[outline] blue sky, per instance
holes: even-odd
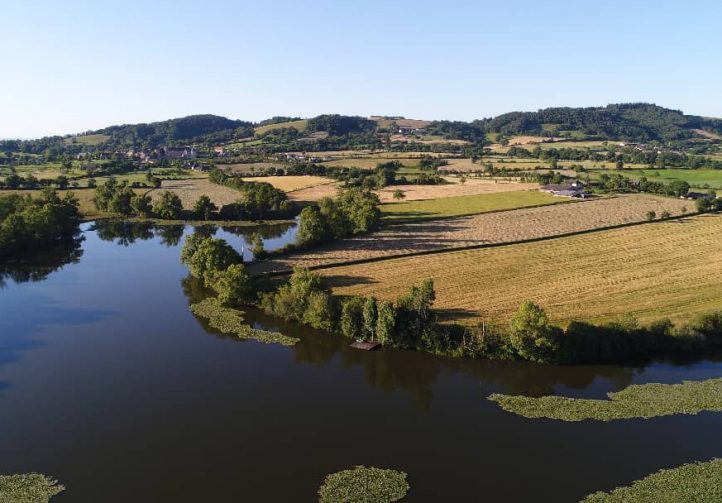
[[[3,0],[0,10],[0,137],[28,137],[84,131],[119,123],[145,122],[205,112],[254,121],[277,115],[313,116],[324,113],[403,115],[412,118],[469,120],[515,110],[534,110],[550,106],[594,106],[617,102],[646,101],[700,115],[722,116],[722,1],[593,2],[507,0],[503,1],[303,1],[66,1]]]

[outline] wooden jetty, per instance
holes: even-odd
[[[376,349],[381,346],[381,342],[372,342],[356,341],[349,345],[350,347],[367,351],[371,351]]]

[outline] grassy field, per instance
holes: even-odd
[[[308,120],[304,119],[299,120],[266,125],[255,128],[255,132],[258,136],[274,129],[291,128],[295,129],[301,132],[307,131]]]
[[[242,179],[245,181],[264,182],[269,183],[275,187],[286,192],[291,192],[318,186],[334,183],[334,180],[325,177],[305,175],[297,176],[278,176],[256,177],[246,177]]]
[[[253,265],[255,272],[286,270],[296,266],[322,267],[363,260],[382,260],[390,257],[516,242],[533,239],[538,239],[644,221],[647,211],[652,210],[660,214],[664,211],[679,215],[686,201],[670,198],[636,194],[565,204],[559,204],[435,220],[419,220],[393,224],[371,233],[361,235],[302,252],[280,257]],[[357,275],[362,279],[365,268],[372,269],[377,265],[368,264],[352,271],[348,279],[353,285],[353,277]]]
[[[377,262],[322,269],[338,294],[374,295],[386,299],[395,299],[422,278],[434,278],[437,292],[437,307],[448,312],[448,316],[464,323],[475,323],[483,319],[507,321],[523,301],[529,299],[545,308],[552,322],[562,324],[575,319],[595,322],[610,321],[630,313],[644,323],[667,316],[678,323],[695,315],[719,309],[722,290],[722,215],[705,215],[515,245],[384,260]],[[584,210],[590,203],[538,208],[533,211],[568,210],[570,218],[575,210]],[[547,214],[536,222],[540,226],[570,225],[562,220],[551,220]],[[331,251],[326,259],[342,257],[340,250]],[[537,229],[531,227],[527,235],[533,236]],[[313,258],[319,263],[322,256]]]
[[[201,195],[207,195],[218,207],[235,202],[240,196],[239,192],[229,187],[224,186],[212,183],[206,178],[196,178],[198,179],[176,180],[163,180],[161,184],[161,188],[150,191],[149,194],[154,201],[159,198],[162,191],[166,190],[170,190],[178,195],[182,202],[184,209],[192,209],[194,204]]]
[[[664,183],[668,183],[675,180],[681,180],[685,181],[694,187],[702,187],[707,186],[713,189],[722,189],[722,170],[708,169],[665,169],[655,170],[643,169],[647,166],[640,166],[640,169],[628,170],[624,170],[619,173],[626,177],[634,179],[638,179],[644,176],[650,181],[655,181]],[[595,170],[590,172],[595,176],[605,173],[615,172],[616,171]]]
[[[640,418],[649,418],[679,414],[697,414],[704,411],[722,412],[722,378],[703,381],[684,381],[680,384],[662,384],[654,383],[630,386],[618,392],[608,393],[609,400],[584,399],[555,396],[531,397],[513,395],[493,394],[487,398],[498,404],[503,410],[529,418],[546,418],[571,422],[588,420],[607,421]]]
[[[321,163],[328,167],[344,167],[364,169],[374,169],[378,164],[394,160],[399,162],[406,167],[419,167],[419,158],[390,158],[371,156],[366,157],[338,159]]]
[[[386,220],[420,218],[435,218],[455,216],[462,216],[501,210],[565,202],[569,199],[560,198],[547,193],[534,190],[520,190],[516,191],[470,195],[385,204],[381,205],[382,216]]]
[[[722,460],[716,459],[706,462],[692,463],[671,469],[662,470],[634,483],[630,486],[615,489],[609,493],[599,492],[587,496],[581,503],[693,503],[716,502],[722,501]]]
[[[89,145],[93,146],[98,145],[110,139],[110,136],[106,135],[98,134],[93,134],[91,135],[83,135],[73,136],[65,139],[63,143],[70,144],[76,143],[78,144]]]
[[[377,191],[381,201],[386,203],[399,202],[393,198],[394,191],[401,190],[405,196],[404,201],[411,201],[478,195],[536,189],[538,184],[514,182],[484,178],[468,178],[464,184],[460,183],[457,177],[445,176],[445,180],[450,183],[439,185],[396,185],[386,187]]]

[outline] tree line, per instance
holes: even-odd
[[[0,197],[0,259],[8,259],[72,238],[79,232],[78,226],[80,219],[78,211],[78,201],[70,192],[61,198],[55,190],[46,188],[39,197],[31,197],[27,195],[12,195]]]

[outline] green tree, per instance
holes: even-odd
[[[239,263],[230,264],[225,270],[216,270],[209,273],[206,281],[207,285],[217,292],[219,301],[225,305],[230,306],[237,306],[245,304],[250,300],[253,293],[253,287],[251,278],[243,264]]]
[[[377,302],[374,297],[370,297],[365,300],[363,307],[363,321],[364,337],[374,341],[376,334],[377,310]]]
[[[656,219],[656,212],[654,211],[649,211],[646,213],[646,217],[647,221],[652,221]]]
[[[306,308],[302,316],[302,322],[314,328],[322,330],[331,331],[333,328],[335,316],[335,311],[332,297],[328,292],[322,291],[313,291],[308,295]]]
[[[144,194],[135,194],[131,199],[131,205],[132,211],[136,216],[143,217],[148,217],[152,214],[151,201],[150,197]]]
[[[511,319],[509,337],[512,346],[519,356],[524,359],[537,362],[552,362],[558,357],[559,347],[559,330],[550,325],[546,314],[542,308],[531,301],[525,301]]]
[[[710,199],[709,199],[705,197],[701,197],[695,201],[697,212],[702,213],[709,211],[712,205]]]
[[[395,342],[396,320],[396,312],[393,304],[387,301],[379,301],[377,308],[376,339],[384,345],[388,344],[392,344]]]
[[[406,197],[404,191],[403,191],[399,189],[395,189],[393,193],[393,198],[398,201],[402,200]]]
[[[296,238],[296,243],[301,246],[311,246],[319,243],[326,239],[327,233],[327,227],[325,221],[321,216],[319,209],[315,207],[309,206],[301,210]]]
[[[181,261],[187,265],[192,275],[204,279],[211,278],[214,272],[226,270],[230,265],[242,263],[242,258],[224,239],[215,239],[207,237],[194,237],[195,234],[187,239],[181,254]]]
[[[342,307],[340,323],[341,332],[347,337],[355,340],[364,339],[364,323],[363,314],[364,302],[362,298],[358,297],[351,297],[343,302]]]
[[[180,219],[183,208],[182,203],[178,195],[170,191],[167,190],[162,192],[159,199],[154,203],[153,210],[158,217],[165,219]]]
[[[208,195],[201,195],[195,203],[193,209],[194,217],[200,220],[211,220],[213,213],[219,209],[211,200]]]

